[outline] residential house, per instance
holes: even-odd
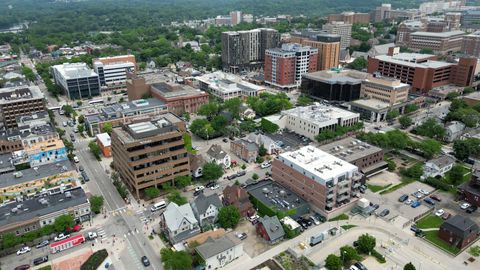
[[[480,207],[480,168],[479,170],[475,170],[472,176],[470,181],[462,184],[462,185],[458,187],[460,196],[460,199],[468,202],[469,203],[478,207]]]
[[[231,163],[231,158],[229,154],[224,151],[220,145],[214,144],[208,149],[207,154],[210,160],[210,162],[214,162],[226,168],[230,167]]]
[[[239,113],[242,120],[254,119],[256,116],[256,115],[255,111],[246,105],[244,104],[243,103],[240,107],[240,111]]]
[[[200,177],[203,175],[203,165],[206,163],[205,160],[202,155],[198,154],[194,154],[188,153],[190,166],[191,171],[191,175],[195,178],[199,178]]]
[[[231,235],[226,235],[216,239],[209,237],[206,242],[200,245],[195,248],[196,252],[201,256],[205,263],[205,269],[215,269],[223,267],[243,255],[243,243]]]
[[[161,216],[161,220],[160,225],[169,239],[172,244],[175,244],[196,235],[200,233],[200,229],[199,224],[193,213],[193,211],[190,204],[186,204],[179,206],[176,203],[172,202],[168,204],[166,209]]]
[[[444,177],[445,173],[452,169],[453,166],[455,162],[455,159],[449,156],[445,155],[428,161],[427,161],[424,166],[423,172],[422,179],[425,179],[429,177],[435,177],[439,176]]]
[[[234,205],[239,210],[242,217],[248,217],[254,214],[253,206],[250,201],[247,192],[242,188],[236,185],[228,186],[223,190],[223,202],[226,206],[230,205]]]
[[[273,217],[266,216],[258,218],[260,219],[256,226],[256,232],[265,240],[270,244],[273,244],[283,240],[285,233],[281,223],[280,222],[277,216],[271,216]]]
[[[453,142],[453,141],[461,136],[465,128],[465,125],[461,122],[457,121],[453,121],[448,123],[447,124],[445,127],[445,133],[444,140],[447,142]]]
[[[444,240],[452,246],[462,249],[466,247],[476,240],[479,234],[479,226],[473,221],[470,218],[459,215],[457,215],[446,220],[440,227],[438,234],[440,239]]]
[[[232,141],[230,144],[230,150],[236,155],[248,163],[251,163],[256,161],[256,157],[258,156],[259,147],[252,141],[247,140],[243,139],[237,139],[239,140]]]
[[[191,204],[192,209],[196,218],[199,222],[201,227],[208,224],[212,224],[212,225],[216,222],[219,211],[222,206],[222,204],[216,192],[206,197],[203,193],[200,193]]]
[[[272,154],[277,154],[281,149],[281,148],[274,140],[267,136],[262,134],[251,133],[247,136],[247,140],[250,141],[255,142],[258,146],[263,145],[267,151],[267,154],[271,155]]]

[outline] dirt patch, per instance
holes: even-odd
[[[52,269],[55,270],[80,270],[81,265],[94,253],[91,249],[83,249],[76,252],[70,254],[64,257],[61,258],[63,258],[67,257],[66,259],[52,263]]]
[[[255,228],[249,221],[245,220],[241,220],[239,224],[234,231],[230,232],[231,233],[239,232],[243,232],[247,233],[247,238],[243,240],[244,247],[244,251],[252,258],[268,250],[271,246],[264,242],[264,240],[257,236]]]
[[[385,186],[391,184],[392,186],[397,184],[401,182],[401,179],[399,175],[395,173],[387,171],[384,171],[380,173],[373,176],[368,179],[368,184],[372,185]]]

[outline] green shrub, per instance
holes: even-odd
[[[382,263],[386,263],[386,260],[384,256],[374,249],[373,251],[372,249],[371,255],[376,258],[378,262],[384,264]]]
[[[80,269],[83,270],[96,270],[101,264],[108,256],[108,251],[107,253],[106,249],[102,249],[92,254],[85,262],[81,267]]]

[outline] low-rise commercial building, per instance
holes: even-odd
[[[75,220],[82,222],[90,219],[90,203],[83,189],[78,187],[69,189],[57,188],[53,190],[46,191],[41,197],[30,197],[18,203],[14,202],[6,204],[0,207],[0,234],[13,233],[18,236],[33,231],[40,229],[46,225],[52,225],[58,217],[66,214],[73,216]]]
[[[310,203],[313,210],[329,218],[349,209],[357,199],[358,187],[361,185],[362,175],[359,171],[358,167],[312,146],[305,146],[296,151],[286,152],[279,155],[272,163],[272,178],[281,185],[288,188],[305,200]]]
[[[100,82],[98,74],[88,67],[86,63],[64,63],[64,64],[52,66],[51,69],[55,83],[61,87],[70,100],[89,98],[100,95]]]
[[[316,104],[314,105],[294,108],[286,111],[281,112],[282,116],[276,124],[281,128],[285,128],[299,134],[314,140],[316,135],[325,130],[335,130],[337,126],[351,126],[357,123],[360,118],[359,114],[342,109],[333,106],[320,104]]]
[[[113,163],[115,168],[128,187],[135,191],[136,196],[140,198],[140,192],[149,187],[159,187],[163,183],[173,181],[176,177],[190,174],[190,170],[189,161],[183,138],[185,123],[175,115],[167,113],[155,120],[128,124],[113,129],[111,136]]]
[[[100,148],[104,157],[111,157],[111,139],[108,133],[102,133],[96,135],[96,142],[97,144]]]
[[[302,93],[316,99],[322,99],[332,101],[351,101],[360,98],[362,80],[366,78],[368,74],[363,72],[345,69],[331,69],[333,70],[320,71],[306,74],[302,77],[301,90]]]
[[[408,96],[410,85],[403,83],[398,79],[382,76],[379,74],[369,74],[362,82],[361,87],[360,98],[370,98],[382,101],[387,103],[393,105],[405,102],[408,100]]]
[[[232,74],[228,74],[223,72],[213,72],[215,73],[206,74],[202,76],[194,78],[199,82],[200,89],[208,92],[217,98],[223,101],[234,98],[244,98],[257,96],[266,90],[265,87],[259,86],[245,81],[240,77]]]
[[[85,124],[87,132],[93,135],[101,133],[104,126],[108,123],[112,125],[112,127],[118,127],[124,124],[150,119],[166,113],[168,110],[167,105],[163,102],[153,98],[148,99],[141,99],[132,101],[125,103],[115,104],[101,108],[98,113],[91,114],[85,116]]]
[[[347,137],[347,138],[320,146],[319,149],[358,167],[361,172],[366,176],[370,176],[383,170],[387,169],[388,165],[384,160],[384,154],[383,149],[380,148],[361,141],[352,137]]]
[[[175,84],[162,82],[163,83],[157,83],[151,84],[150,88],[150,92],[152,96],[164,102],[168,106],[168,111],[176,114],[181,115],[186,112],[189,113],[196,113],[201,106],[209,102],[209,97],[208,93],[192,87],[188,85]]]
[[[22,163],[21,161],[27,161],[31,167],[39,166],[37,165],[52,163],[60,161],[68,160],[67,151],[65,146],[62,140],[57,138],[42,141],[29,145],[24,145],[24,149],[15,153],[17,162]]]
[[[474,106],[480,103],[480,92],[473,92],[475,93],[471,93],[463,97],[463,99],[467,105],[472,106]]]
[[[134,55],[120,55],[122,56],[105,57],[93,59],[93,67],[96,73],[98,74],[101,87],[109,90],[118,89],[125,89],[125,83],[127,78],[126,74],[129,72],[135,72],[137,68],[136,67],[136,61]]]
[[[9,129],[18,127],[16,120],[17,116],[30,115],[47,111],[46,110],[44,96],[39,87],[35,85],[30,86],[24,86],[14,87],[0,88],[0,128],[4,128]]]

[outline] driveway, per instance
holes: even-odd
[[[243,244],[244,244],[243,248],[246,253],[251,257],[255,257],[272,247],[265,243],[261,238],[256,235],[255,226],[252,225],[248,220],[242,219],[234,231],[229,233],[234,234],[236,231],[241,233],[246,232],[247,234],[247,238],[243,240]]]

